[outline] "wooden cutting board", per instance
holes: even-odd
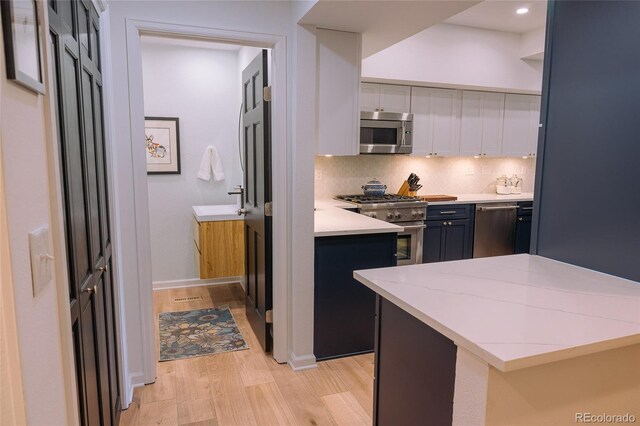
[[[421,195],[419,196],[421,200],[430,202],[451,201],[456,201],[458,197],[447,195],[438,194],[436,195]]]

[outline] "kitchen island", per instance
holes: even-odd
[[[314,271],[314,354],[317,360],[321,360],[364,353],[373,351],[375,326],[375,293],[362,285],[353,278],[353,270],[360,269],[396,266],[396,249],[397,233],[403,231],[403,227],[362,215],[348,210],[354,208],[353,204],[335,200],[317,200],[315,204],[315,215],[314,234],[315,238]]]
[[[374,424],[534,425],[573,424],[589,415],[633,416],[640,422],[640,284],[627,280],[541,257],[524,254],[353,272],[354,277],[377,294],[376,369]]]

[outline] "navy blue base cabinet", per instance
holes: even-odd
[[[457,354],[457,347],[451,340],[431,328],[388,300],[378,296],[375,360],[374,399],[373,425],[380,426],[397,425],[436,426],[451,425],[453,418],[453,403]]]
[[[533,202],[519,202],[518,206],[516,224],[514,253],[517,254],[526,253],[530,253],[532,222],[532,218]]]
[[[427,219],[425,223],[423,251],[423,263],[428,263],[453,260],[470,259],[473,254],[473,247],[474,205],[453,204],[449,205],[429,206],[427,210]]]
[[[374,348],[375,318],[375,293],[353,278],[353,271],[357,270],[396,266],[397,233],[326,237],[316,237],[315,242],[314,342],[314,351],[317,361],[362,353],[372,352]]]

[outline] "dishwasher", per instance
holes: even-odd
[[[514,254],[515,240],[515,230],[517,211],[517,203],[488,203],[476,205],[474,233],[473,257],[478,258]]]

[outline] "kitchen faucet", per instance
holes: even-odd
[[[245,208],[244,189],[242,185],[238,185],[235,187],[236,191],[232,191],[227,193],[230,195],[240,195],[240,199],[241,203],[240,209],[239,209],[235,212],[240,216],[246,215],[248,211]]]

